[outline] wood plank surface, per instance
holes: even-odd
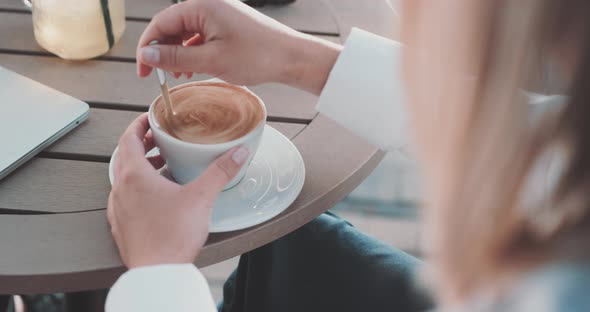
[[[21,55],[0,54],[0,65],[75,97],[88,102],[97,102],[115,106],[142,110],[146,111],[149,106],[159,93],[159,89],[155,77],[140,79],[136,76],[136,64],[107,61],[99,61],[95,60],[80,62],[68,61],[53,57]],[[311,94],[281,84],[267,84],[250,88],[260,96],[267,106],[269,116],[275,117],[311,120],[316,115],[315,106],[318,98]],[[176,80],[171,78],[171,86],[189,81],[185,79]],[[205,75],[198,75],[191,80],[207,79]]]
[[[60,274],[88,269],[87,263],[96,267],[91,270],[120,266],[120,261],[114,244],[110,235],[110,228],[107,221],[105,210],[80,214],[36,215],[6,215],[0,216],[0,230],[4,237],[19,238],[17,239],[0,239],[0,245],[4,248],[18,253],[19,261],[4,256],[0,258],[0,275],[7,276],[16,276],[33,273],[30,270],[37,266],[36,274],[48,269],[52,272]],[[29,288],[39,288],[39,293],[48,292],[68,286],[69,282],[67,277],[55,281],[55,285],[46,285],[31,283]],[[11,285],[3,280],[0,284],[0,293],[20,293],[11,291]],[[88,254],[89,249],[94,251]]]
[[[136,112],[102,109],[91,109],[89,115],[88,120],[51,146],[42,155],[50,157],[56,154],[66,154],[72,157],[84,159],[90,159],[104,162],[109,161],[111,155],[116,146],[120,136],[133,119],[141,114]],[[278,130],[290,139],[296,136],[305,126],[304,124],[293,124],[287,123],[269,122],[268,124]]]
[[[56,153],[65,153],[82,158],[92,156],[95,160],[104,162],[109,160],[112,153],[117,145],[120,136],[130,123],[134,119],[142,113],[137,112],[101,109],[90,109],[89,115],[87,120],[48,148],[43,152],[44,156],[50,157]]]
[[[0,215],[0,237],[18,237],[18,240],[6,239],[0,240],[0,250],[11,250],[0,258],[0,293],[27,293],[75,291],[110,287],[123,270],[111,238],[104,210],[82,213],[47,215]],[[357,186],[374,168],[383,156],[377,149],[324,117],[320,116],[293,140],[304,159],[307,172],[306,183],[300,196],[290,208],[273,220],[246,230],[212,235],[196,262],[198,266],[203,267],[235,256],[272,241],[296,229],[331,207]],[[46,178],[46,182],[73,184],[67,181],[57,181],[68,177],[80,182],[80,176],[96,179],[100,172],[106,173],[106,164],[44,159],[36,159],[35,170],[36,174],[45,172],[39,167],[54,167],[54,171],[46,172],[57,176]],[[32,186],[25,186],[32,180],[23,176],[27,166],[8,179],[22,180],[18,187],[25,187],[34,197],[37,182]],[[88,185],[94,185],[99,198],[107,196],[104,181],[84,181]],[[58,197],[60,190],[54,190],[53,196],[47,191],[42,192],[44,200],[56,202],[51,196]],[[14,192],[14,183],[6,181],[0,184],[0,190],[11,183]],[[20,206],[22,199],[12,197]],[[3,193],[0,197],[6,204]],[[87,197],[86,193],[78,197]]]
[[[338,27],[334,19],[330,10],[323,0],[298,0],[291,5],[277,6],[267,6],[257,9],[263,13],[295,29],[307,32],[325,34],[338,35]],[[157,13],[173,3],[168,0],[126,0],[126,15],[128,19],[145,21],[150,19]],[[0,10],[27,12],[20,0],[0,0]]]
[[[106,206],[110,185],[108,179],[108,164],[92,162],[51,159],[35,158],[15,171],[0,182],[0,209],[18,211],[64,212],[93,210],[107,207]],[[0,216],[1,220],[5,216]]]
[[[15,53],[27,53],[39,55],[52,55],[37,44],[34,37],[30,14],[18,14],[0,11],[0,42],[0,52]],[[99,59],[119,60],[130,62],[135,62],[135,54],[138,41],[147,24],[146,22],[136,21],[127,21],[126,29],[122,37],[108,53]],[[330,41],[340,43],[339,37],[331,36],[315,36]]]
[[[40,158],[35,158],[17,170],[11,175],[0,182],[0,213],[15,213],[20,211],[58,213],[84,211],[105,208],[110,186],[108,179],[108,163]],[[56,143],[43,153],[44,157],[61,156],[65,154],[69,157],[83,159],[87,158],[108,162],[113,151],[118,141],[120,134],[138,113],[93,109],[87,122]],[[290,138],[296,136],[306,125],[270,122],[269,124]]]

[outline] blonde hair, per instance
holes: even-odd
[[[441,298],[449,301],[460,300],[484,288],[502,284],[503,277],[510,276],[559,257],[566,257],[570,251],[558,254],[560,244],[590,225],[590,102],[590,57],[587,42],[572,42],[573,37],[583,41],[590,35],[590,2],[582,0],[508,0],[504,1],[459,1],[455,8],[448,2],[437,6],[436,2],[421,1],[411,4],[405,17],[412,20],[405,23],[406,59],[405,72],[409,87],[410,111],[418,144],[417,153],[424,167],[426,202],[424,216],[428,246],[427,255]],[[579,48],[579,66],[572,81],[568,106],[532,126],[523,91],[541,74],[539,65],[555,50],[563,38],[569,38],[567,44]],[[555,190],[546,202],[523,203],[533,167],[548,151],[559,151],[564,158],[564,170]],[[584,246],[590,238],[580,237],[576,244]],[[541,220],[556,219],[549,225]]]

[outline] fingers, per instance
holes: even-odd
[[[126,158],[130,156],[133,157],[140,157],[145,158],[146,148],[144,144],[144,139],[150,127],[148,119],[148,114],[144,113],[135,119],[128,127],[121,137],[119,141],[119,151],[121,155]]]
[[[179,37],[174,37],[167,39],[159,44],[172,45],[193,46],[201,45],[203,42],[202,36],[198,34],[190,33],[185,34]],[[151,73],[152,67],[141,62],[138,62],[138,73],[140,77],[144,77],[149,75]],[[187,78],[191,78],[193,74],[192,72],[190,73],[186,72]],[[180,73],[174,73],[174,77],[178,78],[180,77]]]
[[[140,38],[139,43],[139,47],[143,47],[153,40],[157,40],[164,43],[166,39],[170,37],[183,37],[187,34],[191,34],[202,33],[201,25],[199,19],[199,13],[190,2],[183,2],[177,4],[171,5],[154,16]]]
[[[118,227],[116,219],[113,195],[112,191],[109,195],[107,209],[107,219],[110,225],[111,229],[111,233],[116,243],[118,244]]]
[[[206,44],[198,46],[168,45],[152,45],[141,48],[138,55],[138,62],[151,67],[157,67],[170,72],[176,72],[175,77],[178,78],[182,72],[191,72],[213,74],[212,64],[219,56],[219,49],[216,41],[211,41]]]
[[[172,74],[174,75],[173,76],[177,79],[179,79],[182,75],[183,73],[176,72]],[[187,79],[188,79],[192,78],[193,74],[192,72],[185,72],[184,74],[186,75]]]
[[[233,178],[237,175],[249,156],[249,151],[243,147],[236,147],[227,152],[215,160],[198,179],[186,186],[189,188],[198,188],[202,192],[194,192],[197,193],[210,195],[216,197]],[[206,191],[202,189],[206,187]]]
[[[144,149],[143,143],[143,139],[145,138],[147,133],[150,128],[148,117],[148,113],[143,113],[134,120],[131,123],[122,135],[121,140],[133,140],[131,141],[138,144],[133,144],[133,147],[140,147]]]
[[[202,38],[204,38],[199,34],[186,34],[183,38],[182,45],[186,47],[187,46],[192,46],[201,45],[203,42]],[[186,75],[187,79],[188,79],[192,78],[193,74],[192,72],[185,72],[184,74]],[[182,73],[175,72],[173,77],[177,78],[177,79],[181,77]]]
[[[126,166],[128,167],[132,165],[138,170],[149,169],[150,163],[152,168],[159,171],[165,164],[165,160],[159,155],[146,158],[145,156],[147,152],[153,149],[156,145],[154,140],[153,133],[150,129],[147,113],[143,114],[133,121],[121,137],[119,144],[119,149],[118,154],[115,160],[115,175],[117,176],[121,174],[121,170]],[[119,179],[115,179],[116,184]]]
[[[146,134],[144,138],[144,147],[146,152],[148,152],[155,148],[156,146],[152,131],[151,130],[146,133]],[[158,155],[147,157],[147,159],[156,170],[160,169],[165,165],[165,161],[162,157],[162,156],[158,154]]]
[[[112,191],[109,195],[108,199],[107,212],[107,219],[111,227],[113,227],[115,222],[114,210],[113,203],[113,196]]]
[[[154,140],[153,133],[150,129],[146,134],[143,141],[145,150],[146,152],[152,150],[156,145]]]
[[[154,168],[154,169],[158,170],[162,168],[165,164],[165,160],[163,159],[161,155],[157,155],[149,157],[147,159],[151,164]]]
[[[125,256],[125,248],[123,248],[123,242],[121,239],[121,235],[118,224],[115,211],[114,198],[113,191],[109,195],[107,210],[107,218],[111,228],[111,234],[119,252],[122,261],[124,262]]]
[[[117,156],[115,160],[115,176],[121,176],[121,172],[124,168],[133,166],[136,170],[143,171],[147,169],[153,169],[149,162],[145,157],[148,148],[154,144],[150,134],[148,134],[149,127],[148,114],[144,113],[134,120],[120,138]],[[115,184],[116,184],[119,179],[115,179]]]
[[[140,49],[144,47],[154,40],[157,40],[162,43],[168,43],[170,37],[183,39],[190,36],[186,34],[194,34],[203,32],[201,22],[200,14],[203,8],[196,9],[193,2],[183,2],[171,6],[162,11],[155,16],[146,28],[140,39],[137,47],[138,73],[139,77],[145,77],[151,72],[151,68],[139,61],[140,57]]]
[[[183,45],[186,46],[195,46],[200,45],[204,42],[203,38],[204,37],[199,34],[195,34],[183,40]]]

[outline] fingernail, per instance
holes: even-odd
[[[147,63],[152,64],[158,64],[160,61],[160,53],[159,49],[152,47],[147,46],[149,47],[144,47],[141,52],[142,54],[142,60]]]
[[[240,147],[234,153],[233,152],[232,159],[236,164],[241,165],[246,162],[247,159],[249,155],[249,153],[248,149],[244,147]]]

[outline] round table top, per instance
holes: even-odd
[[[89,61],[73,62],[62,60],[41,49],[34,40],[30,15],[17,1],[0,3],[0,65],[85,101],[91,106],[88,120],[0,182],[0,293],[38,293],[76,291],[107,288],[125,271],[111,237],[105,211],[110,187],[108,179],[108,163],[121,133],[136,116],[145,111],[158,92],[152,81],[137,79],[135,72],[135,44],[152,15],[170,3],[163,0],[127,0],[127,26],[124,36],[107,55]],[[291,139],[303,156],[307,174],[305,184],[299,197],[288,209],[268,222],[244,230],[210,235],[208,242],[195,263],[199,267],[210,265],[241,254],[268,243],[298,228],[333,206],[355,188],[375,167],[384,155],[379,150],[314,110],[317,98],[304,92],[279,84],[268,84],[250,88],[267,104],[269,124]],[[348,33],[351,23],[347,17],[355,0],[298,0],[289,6],[263,7],[261,11],[294,28],[336,42],[341,42],[341,33]],[[373,18],[367,18],[361,21],[369,30],[378,26]],[[199,76],[191,80],[201,80],[209,77]],[[334,12],[341,12],[342,23]],[[181,79],[174,83],[187,82]]]

